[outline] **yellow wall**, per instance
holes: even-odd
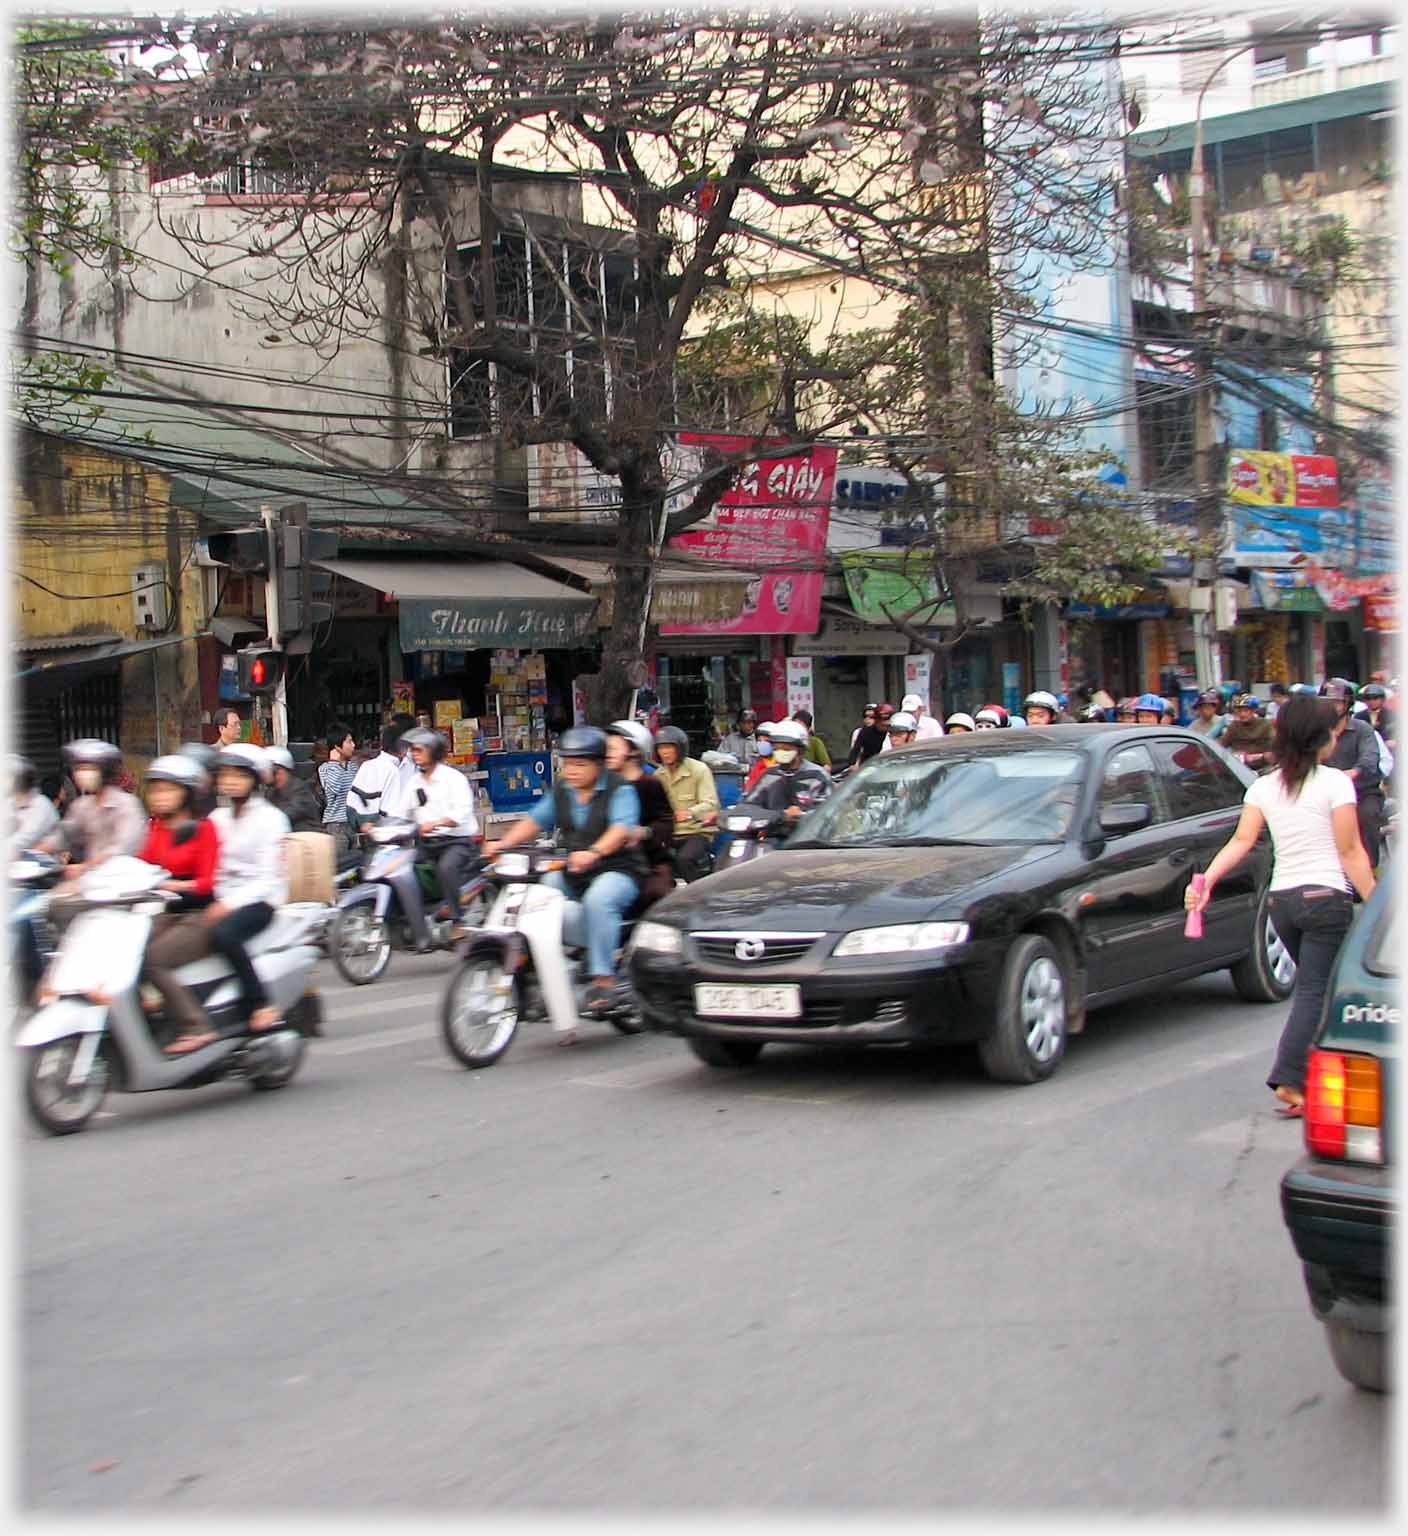
[[[157,561],[179,594],[169,633],[192,635],[206,624],[201,570],[191,561],[192,519],[170,504],[170,478],[132,461],[77,448],[54,438],[25,434],[16,443],[11,559],[11,613],[15,639],[107,632],[135,641],[151,637],[136,624],[131,592],[133,567]],[[196,645],[192,641],[135,657],[122,663],[122,750],[135,772],[157,751],[157,723],[162,751],[201,734]]]

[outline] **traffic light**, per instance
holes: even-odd
[[[249,574],[267,574],[270,569],[270,543],[267,529],[261,526],[210,534],[206,541],[210,558],[217,563],[229,566],[233,571]]]
[[[274,693],[283,675],[284,667],[284,655],[278,651],[256,647],[237,652],[238,674],[238,684],[240,691],[252,695],[266,695]]]
[[[332,618],[333,610],[330,598],[331,574],[316,568],[312,562],[333,558],[338,552],[339,540],[337,535],[308,528],[306,506],[287,508],[277,529],[275,574],[277,585],[277,619],[280,643],[290,652],[301,653],[311,649],[314,629]]]

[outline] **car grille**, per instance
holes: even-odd
[[[802,1025],[818,1028],[869,1023],[896,1025],[904,1023],[906,1016],[906,1003],[902,1000],[889,1000],[878,1003],[864,1002],[819,1002],[805,1005]]]
[[[770,938],[762,934],[740,934],[724,936],[691,935],[692,941],[700,958],[708,962],[751,967],[783,964],[799,960],[810,950],[820,935],[791,936],[784,938]],[[744,959],[737,954],[736,947],[740,941],[762,942],[763,954]]]

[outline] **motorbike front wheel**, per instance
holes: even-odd
[[[72,1035],[29,1050],[25,1074],[26,1100],[31,1113],[41,1127],[52,1135],[66,1135],[82,1130],[102,1104],[110,1084],[109,1063],[101,1050],[94,1056],[84,1083],[72,1087],[68,1080],[78,1051],[85,1037],[81,1035]]]
[[[465,1068],[476,1069],[494,1064],[510,1046],[517,1032],[520,1015],[518,988],[513,974],[496,957],[479,956],[467,960],[453,972],[442,1003],[442,1033],[447,1049]]]
[[[360,901],[352,905],[339,908],[333,917],[328,936],[328,948],[338,973],[351,985],[366,985],[380,977],[389,963],[392,947],[386,920],[377,917],[372,901]]]

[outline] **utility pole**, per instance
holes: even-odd
[[[282,650],[282,639],[279,620],[278,565],[277,552],[280,535],[277,517],[272,507],[265,503],[261,508],[261,517],[268,537],[269,551],[268,571],[265,578],[266,621],[270,646],[274,649]],[[287,668],[282,666],[271,703],[273,745],[287,746]]]

